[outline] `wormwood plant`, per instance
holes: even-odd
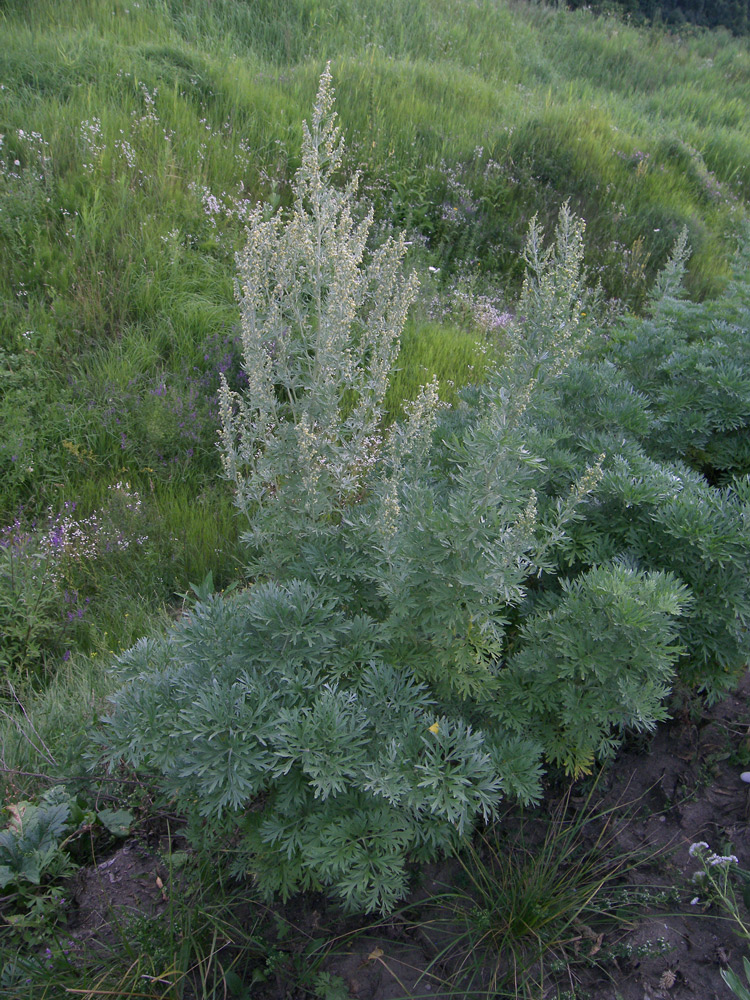
[[[372,211],[364,213],[356,201],[357,176],[341,190],[333,184],[344,155],[343,139],[335,123],[330,71],[323,75],[310,127],[303,127],[302,164],[296,178],[291,216],[269,215],[267,205],[258,206],[250,216],[248,245],[238,257],[239,278],[236,289],[241,311],[243,362],[248,381],[244,392],[231,392],[223,375],[220,395],[222,456],[225,473],[236,484],[238,504],[250,523],[243,540],[258,556],[252,572],[277,577],[299,558],[301,537],[324,536],[335,544],[343,512],[360,498],[382,443],[383,404],[406,316],[416,291],[416,278],[403,276],[401,265],[406,249],[403,235],[368,253],[368,239],[373,219]]]
[[[750,252],[750,240],[745,229],[733,266],[733,280],[721,300],[695,304],[685,299],[682,284],[687,256],[686,233],[682,235],[670,268],[666,269],[651,298],[649,315],[644,319],[625,322],[611,350],[634,387],[647,394],[654,418],[649,437],[649,448],[660,457],[683,461],[702,472],[711,483],[727,483],[750,472],[750,296],[747,277]]]
[[[684,686],[704,691],[714,701],[738,682],[750,657],[747,623],[750,619],[750,553],[747,530],[750,514],[747,443],[750,420],[750,387],[746,373],[750,352],[750,287],[746,281],[747,235],[738,254],[734,280],[723,300],[698,304],[683,300],[682,279],[687,250],[683,234],[650,297],[649,315],[639,319],[626,317],[617,328],[591,338],[584,355],[574,360],[560,378],[558,398],[547,397],[537,409],[531,434],[551,473],[549,484],[556,490],[571,470],[580,470],[600,451],[610,456],[585,519],[572,524],[554,556],[569,576],[619,557],[643,569],[667,571],[689,589],[690,607],[680,620],[678,632],[683,651],[677,667]]]
[[[613,750],[624,727],[649,728],[660,718],[680,651],[676,624],[690,603],[687,589],[674,575],[645,566],[618,549],[565,575],[559,558],[605,475],[603,454],[555,462],[554,437],[543,421],[559,405],[563,376],[589,336],[590,305],[583,269],[583,225],[564,205],[553,246],[545,248],[542,231],[533,223],[526,249],[527,276],[506,362],[453,413],[442,409],[434,381],[423,388],[402,422],[382,430],[383,401],[415,281],[402,275],[403,240],[369,246],[370,216],[356,201],[356,181],[338,184],[343,144],[335,122],[330,72],[325,70],[305,139],[289,216],[255,210],[237,281],[247,388],[238,393],[221,387],[221,455],[245,520],[251,587],[231,596],[207,595],[165,638],[145,639],[117,660],[122,684],[107,722],[107,756],[155,769],[209,842],[231,831],[238,848],[236,871],[251,873],[266,892],[328,888],[352,908],[388,911],[407,890],[408,864],[457,848],[479,816],[489,820],[505,794],[527,802],[538,799],[545,760],[577,774]]]

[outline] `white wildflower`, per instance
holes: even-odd
[[[738,865],[738,860],[736,856],[732,855],[726,856],[721,856],[714,853],[707,860],[707,864],[711,866],[727,866],[733,863]]]

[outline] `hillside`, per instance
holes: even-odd
[[[10,824],[0,835],[0,914],[11,913],[0,944],[0,985],[56,998],[44,961],[89,995],[208,996],[283,996],[285,952],[279,912],[266,909],[274,892],[325,891],[354,908],[391,913],[425,860],[454,852],[505,798],[528,807],[553,790],[569,806],[562,784],[605,768],[622,741],[641,741],[673,711],[683,725],[733,690],[746,670],[749,561],[748,207],[750,196],[750,43],[728,32],[633,25],[618,17],[506,0],[0,0],[0,763]],[[156,886],[173,913],[165,884],[183,864],[207,894],[183,907],[150,956],[151,917],[124,936],[109,922],[99,943],[128,952],[107,972],[97,951],[69,954],[51,934],[68,919],[63,878],[104,852]],[[244,938],[216,845],[234,875],[251,871],[257,929]],[[303,126],[316,99],[316,137],[333,135],[332,93],[345,144],[340,163],[333,140],[319,164]],[[111,852],[127,832],[168,860],[153,867]],[[297,993],[341,1000],[339,985],[326,973]],[[225,933],[230,956],[253,980],[239,981],[213,950]],[[337,219],[326,255],[320,251],[320,205]],[[110,772],[97,765],[92,733],[110,753]],[[731,759],[748,766],[734,732]]]

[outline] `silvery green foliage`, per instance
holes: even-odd
[[[748,985],[745,985],[736,973],[730,969],[722,969],[721,974],[724,981],[732,990],[735,995],[741,1000],[750,1000],[750,961],[747,957],[743,957],[743,966],[746,980]]]
[[[732,477],[750,474],[750,284],[747,271],[750,264],[750,239],[747,234],[735,261],[733,279],[721,300],[693,303],[683,298],[680,283],[687,251],[682,237],[666,270],[668,277],[656,282],[662,297],[652,297],[649,316],[625,324],[611,350],[633,387],[647,394],[653,419],[647,444],[651,453],[665,459],[683,461],[698,469],[712,482],[726,482]]]
[[[449,850],[470,831],[477,815],[489,816],[500,795],[502,782],[485,736],[456,714],[446,717],[428,688],[409,672],[384,661],[376,623],[350,616],[308,582],[294,581],[287,584],[262,583],[234,598],[213,597],[200,605],[163,641],[144,640],[119,659],[123,682],[107,737],[113,753],[160,770],[166,791],[215,827],[228,814],[242,832],[252,871],[267,890],[331,887],[347,904],[366,909],[390,909],[406,890],[406,858]]]
[[[514,338],[509,359],[503,369],[511,374],[514,390],[524,399],[531,396],[540,381],[551,380],[563,372],[578,354],[590,331],[591,314],[596,298],[586,287],[583,278],[584,242],[584,226],[565,203],[560,210],[554,243],[544,247],[544,234],[535,216],[531,221],[524,252],[526,270],[517,312],[523,319],[522,336]]]
[[[750,284],[747,280],[747,243],[738,255],[735,278],[722,300],[694,303],[681,299],[679,280],[684,269],[685,243],[681,236],[650,301],[650,314],[642,318],[626,317],[605,336],[591,337],[585,356],[574,362],[560,379],[557,399],[547,396],[535,414],[531,444],[544,454],[553,476],[548,489],[557,489],[601,451],[610,455],[585,519],[574,522],[552,555],[563,572],[578,573],[621,557],[642,569],[667,572],[688,588],[690,602],[677,630],[684,651],[677,664],[681,683],[716,700],[735,685],[750,658],[750,547],[748,543],[750,520],[750,384],[747,373],[750,362]]]
[[[342,165],[344,143],[334,113],[330,68],[322,75],[310,125],[303,126],[302,163],[294,180],[294,203],[290,216],[269,215],[262,205],[249,218],[247,247],[238,257],[242,349],[247,385],[242,393],[232,393],[224,380],[220,393],[222,459],[226,476],[236,485],[238,504],[250,523],[245,541],[260,555],[262,572],[272,549],[275,572],[285,563],[290,534],[298,539],[308,530],[335,532],[342,510],[360,497],[382,445],[383,402],[408,309],[417,290],[415,277],[404,278],[401,264],[406,250],[403,235],[370,251],[368,244],[373,211],[362,212],[356,202],[357,176],[341,190],[333,182]]]
[[[534,410],[584,343],[588,331],[581,302],[588,301],[583,270],[583,223],[563,207],[554,244],[545,250],[542,231],[533,219],[525,251],[529,267],[522,296],[523,320],[507,333],[511,343],[501,366],[491,373],[471,407],[456,415],[430,409],[438,441],[430,450],[413,448],[409,426],[394,431],[394,440],[408,440],[402,461],[389,466],[373,485],[374,504],[379,505],[378,536],[366,570],[387,610],[381,626],[396,659],[407,664],[441,696],[491,703],[496,695],[497,669],[507,647],[509,626],[517,608],[527,599],[528,585],[548,567],[550,547],[564,534],[568,523],[581,516],[581,507],[595,488],[601,473],[599,456],[566,483],[540,520],[537,509],[537,488],[544,483],[543,460],[528,449],[528,429]]]
[[[249,529],[246,536],[255,583],[240,595],[206,596],[163,640],[144,640],[118,660],[122,683],[106,725],[107,756],[160,772],[166,789],[209,835],[232,831],[240,848],[238,865],[269,892],[327,888],[352,908],[389,911],[407,890],[407,864],[456,849],[479,818],[490,818],[505,794],[527,802],[538,799],[545,760],[578,774],[612,751],[624,727],[650,729],[659,718],[681,649],[677,626],[689,600],[682,582],[615,551],[565,572],[563,563],[608,471],[602,449],[581,446],[563,459],[547,422],[559,408],[570,369],[588,334],[581,223],[564,207],[554,246],[545,251],[541,230],[531,225],[521,315],[506,362],[456,411],[441,410],[434,381],[426,385],[400,425],[381,433],[382,405],[414,283],[402,276],[403,241],[396,240],[371,253],[366,246],[371,217],[355,203],[356,182],[340,190],[334,182],[343,149],[333,116],[330,74],[325,71],[306,138],[289,218],[255,212],[240,269],[239,296],[247,388],[237,395],[222,387],[221,453]]]

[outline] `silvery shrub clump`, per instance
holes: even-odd
[[[250,220],[248,245],[239,258],[238,292],[246,386],[240,394],[222,386],[220,448],[245,527],[249,587],[203,600],[164,638],[144,639],[116,661],[121,683],[105,733],[108,757],[160,772],[163,786],[210,842],[231,834],[238,849],[237,872],[250,874],[267,893],[326,888],[353,909],[389,911],[408,889],[408,865],[457,849],[479,819],[490,819],[505,796],[538,801],[545,765],[580,774],[614,751],[626,728],[648,729],[665,716],[664,701],[686,649],[681,632],[693,598],[681,579],[618,543],[594,559],[586,555],[607,528],[597,521],[600,489],[623,468],[614,451],[624,439],[563,415],[564,395],[584,380],[591,308],[583,273],[583,224],[564,206],[552,246],[533,222],[526,248],[528,271],[504,363],[454,411],[441,407],[435,381],[424,386],[403,420],[384,430],[384,399],[416,281],[403,273],[404,240],[369,246],[372,217],[356,200],[356,179],[338,186],[343,151],[328,69],[321,80],[288,215],[257,207]],[[628,460],[647,462],[635,431]]]

